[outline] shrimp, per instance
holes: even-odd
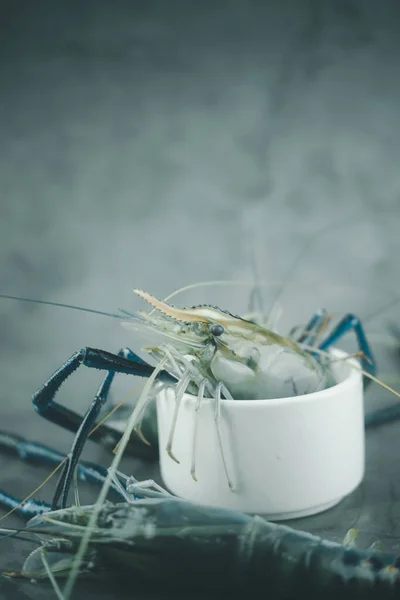
[[[142,580],[147,586],[175,589],[235,592],[249,592],[263,590],[271,600],[284,598],[289,600],[301,597],[332,599],[338,595],[345,600],[388,600],[400,596],[400,559],[394,555],[377,551],[375,546],[359,551],[354,544],[356,530],[350,530],[342,544],[325,540],[311,534],[269,522],[258,516],[253,517],[239,512],[195,504],[159,492],[146,490],[137,482],[130,485],[128,480],[125,503],[105,502],[98,513],[95,526],[91,531],[91,538],[79,568],[80,575],[107,571],[137,587]],[[51,578],[60,599],[65,598],[55,578],[68,577],[75,559],[75,553],[84,535],[93,514],[94,506],[83,506],[51,511],[49,506],[37,504],[37,513],[22,531],[37,534],[42,540],[41,546],[28,556],[20,573],[14,572],[5,575],[33,579]],[[32,502],[30,514],[35,514],[35,506]]]

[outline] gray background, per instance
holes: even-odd
[[[397,296],[398,279],[400,171],[399,110],[399,7],[397,1],[289,1],[105,1],[33,2],[12,0],[1,3],[0,34],[0,292],[87,306],[110,311],[143,307],[130,291],[137,286],[162,297],[188,283],[216,279],[251,279],[253,256],[261,278],[269,283],[284,280],[282,329],[303,321],[320,305],[337,312],[353,311],[363,317]],[[143,341],[134,339],[111,319],[70,311],[1,300],[0,305],[0,426],[68,451],[71,435],[40,419],[31,408],[30,395],[76,349],[88,345],[114,351],[126,344],[138,351]],[[367,475],[364,485],[334,511],[293,524],[338,540],[355,524],[366,538],[383,538],[387,549],[399,550],[400,532],[398,512],[399,427],[395,424],[367,434]],[[400,318],[397,306],[367,323],[381,367],[380,373],[399,389],[397,365],[386,323]],[[20,496],[30,492],[48,471],[1,459],[1,486]],[[80,372],[69,383],[59,399],[83,412],[99,380],[99,373]],[[214,301],[231,310],[244,310],[244,298],[220,287],[216,292],[190,292],[187,302]],[[53,597],[51,588],[3,581],[4,597]],[[28,547],[4,542],[1,568],[18,568]],[[375,386],[367,394],[367,408],[394,400]],[[158,475],[141,464],[124,462],[125,471],[148,476]],[[107,454],[89,443],[87,457],[108,461]],[[132,384],[125,381],[116,385],[115,399]],[[274,302],[273,288],[265,291],[265,307]],[[75,597],[88,598],[88,588],[78,586]],[[51,483],[39,493],[41,498],[51,498]],[[113,597],[112,592],[96,590],[96,598]]]

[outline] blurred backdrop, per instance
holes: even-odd
[[[283,329],[305,320],[319,305],[338,312],[352,311],[364,317],[397,295],[399,276],[400,145],[399,136],[399,4],[395,1],[340,0],[230,1],[141,0],[30,1],[2,0],[0,34],[0,292],[108,310],[143,308],[131,289],[138,286],[162,298],[183,285],[214,279],[251,280],[255,273],[265,282],[286,282],[280,299],[284,309]],[[44,423],[33,411],[29,399],[45,378],[76,350],[87,345],[114,351],[125,344],[137,351],[145,341],[135,339],[111,319],[66,310],[0,300],[0,335],[1,426],[68,447],[72,436]],[[59,399],[84,411],[101,376],[85,371],[73,377]],[[220,289],[208,294],[191,292],[190,301],[218,301],[225,309],[238,310],[235,292]],[[386,323],[400,319],[400,306],[370,321],[369,328],[388,340]],[[266,289],[265,308],[269,309],[275,295]]]

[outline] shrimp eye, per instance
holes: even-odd
[[[212,324],[211,326],[210,324],[209,330],[210,334],[216,337],[221,336],[224,332],[224,328],[222,325],[218,324]]]

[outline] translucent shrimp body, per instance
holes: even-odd
[[[201,374],[215,386],[222,381],[233,399],[264,399],[290,397],[314,392],[332,386],[335,382],[329,366],[302,349],[300,345],[259,325],[212,306],[204,305],[187,308],[178,308],[169,305],[140,290],[134,290],[137,294],[152,305],[159,312],[150,314],[140,313],[130,321],[124,324],[128,328],[138,330],[143,329],[161,339],[163,343],[194,363]],[[159,355],[160,348],[149,348],[150,352],[155,356]]]

